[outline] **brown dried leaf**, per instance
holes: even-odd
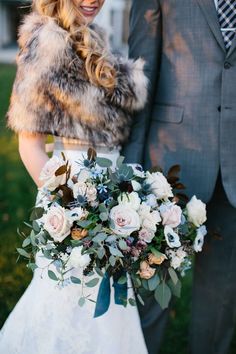
[[[64,165],[60,167],[56,170],[55,175],[55,176],[59,176],[65,174],[67,171],[67,167],[68,166]]]
[[[95,161],[97,157],[97,155],[96,150],[90,147],[88,150],[87,154],[88,160],[93,161]]]
[[[181,169],[180,166],[181,165],[176,165],[172,166],[169,170],[167,175],[169,179],[171,177],[177,177],[175,176],[179,174]]]
[[[156,166],[155,166],[149,169],[149,172],[152,173],[159,172],[163,173],[163,172],[162,168],[158,165]]]

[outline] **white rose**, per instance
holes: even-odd
[[[71,231],[71,227],[73,223],[72,221],[67,215],[68,212],[64,208],[59,205],[57,206],[52,206],[44,217],[44,228],[56,242],[61,242],[69,235]]]
[[[65,161],[57,156],[53,156],[52,158],[48,160],[41,171],[39,178],[43,183],[43,187],[46,188],[51,191],[54,191],[58,186],[63,185],[66,183],[66,173],[62,174],[63,175],[56,176],[55,173],[58,169],[64,165],[65,165]]]
[[[166,200],[170,197],[173,197],[172,189],[170,185],[167,180],[163,174],[159,172],[153,173],[147,172],[147,176],[146,181],[150,186],[152,191],[156,196],[158,199],[162,199]]]
[[[146,198],[145,204],[146,204],[152,208],[153,208],[157,207],[158,203],[157,202],[157,197],[153,194],[149,194]]]
[[[162,224],[170,226],[172,228],[174,228],[180,225],[182,216],[182,210],[179,206],[172,204],[171,204],[167,206],[163,205],[160,207],[160,211],[162,219]]]
[[[140,183],[134,180],[132,180],[131,183],[134,191],[139,191],[142,187]]]
[[[96,200],[97,196],[97,190],[93,184],[89,183],[87,184],[86,197],[88,201],[89,202],[94,202]]]
[[[201,226],[207,220],[206,213],[206,204],[205,204],[200,200],[195,197],[197,196],[193,196],[191,200],[188,203],[186,207],[188,218],[188,220],[192,223],[197,227]]]
[[[146,243],[150,243],[153,239],[155,235],[155,234],[152,230],[143,228],[139,231],[139,239],[146,242]]]
[[[142,203],[138,211],[139,214],[141,219],[142,227],[152,231],[155,233],[157,228],[158,223],[162,220],[158,211],[155,211],[151,212],[151,207],[147,205],[144,203]]]
[[[165,226],[164,228],[164,232],[165,238],[167,243],[170,248],[177,248],[181,246],[180,239],[179,240],[179,235],[175,232],[174,231],[170,226]]]
[[[72,222],[81,220],[83,218],[87,216],[88,214],[88,212],[80,207],[77,207],[73,209],[68,212],[67,214],[72,221]]]
[[[194,241],[193,247],[196,253],[197,252],[201,252],[202,250],[203,245],[204,243],[204,239],[207,233],[207,230],[205,226],[201,226],[201,227],[197,229],[197,235]]]
[[[138,214],[135,210],[124,205],[119,205],[114,207],[113,207],[110,212],[110,218],[112,223],[111,227],[114,232],[115,233],[119,235],[129,235],[133,232],[139,230],[140,226],[140,219]]]
[[[87,254],[82,254],[82,251],[83,247],[81,246],[73,248],[73,249],[69,257],[68,264],[69,267],[78,268],[84,268],[89,265],[89,264],[91,260],[89,255]]]
[[[124,205],[135,210],[138,210],[140,205],[141,201],[137,192],[131,192],[130,194],[124,193],[121,194],[118,198],[118,202],[120,205]]]
[[[79,196],[79,195],[84,197],[86,196],[87,188],[86,184],[83,182],[78,181],[78,182],[73,185],[73,195],[75,199]]]

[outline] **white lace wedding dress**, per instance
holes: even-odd
[[[77,304],[81,294],[81,285],[69,284],[60,290],[52,280],[48,279],[47,273],[38,268],[34,274],[32,281],[8,318],[0,333],[0,354],[7,354],[146,354],[147,352],[140,324],[137,307],[116,305],[112,293],[110,307],[106,314],[97,318],[93,318],[95,307],[95,303],[87,301],[83,308]],[[82,155],[86,156],[86,150],[70,142],[66,142],[61,139],[57,139],[55,147],[54,154],[60,155],[61,149],[73,163],[74,173],[80,166],[74,162],[82,158]],[[108,151],[105,147],[100,149],[99,156],[110,158],[114,163],[119,155],[119,150]],[[39,256],[37,262],[42,267],[47,261]],[[94,300],[98,292],[99,284],[92,290]]]

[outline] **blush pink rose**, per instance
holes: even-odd
[[[177,227],[181,222],[182,211],[180,207],[176,205],[172,205],[171,207],[167,207],[165,210],[161,211],[162,223],[163,225],[167,225],[173,228]]]
[[[133,232],[139,230],[140,226],[140,218],[138,214],[134,209],[127,207],[123,205],[118,205],[114,207],[113,207],[110,212],[111,227],[114,232],[115,233],[121,235],[129,235]]]
[[[51,207],[47,213],[44,218],[44,228],[56,242],[61,242],[70,234],[72,225],[73,225],[73,220],[67,215],[67,211],[62,207],[60,205]]]

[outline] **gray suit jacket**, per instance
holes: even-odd
[[[214,0],[133,0],[130,25],[130,57],[135,58],[142,56],[146,61],[146,72],[150,80],[149,101],[145,109],[134,117],[134,123],[129,143],[124,147],[124,153],[128,162],[140,162],[147,168],[159,164],[165,171],[174,164],[180,164],[182,170],[181,179],[188,187],[187,192],[191,195],[196,194],[205,201],[208,202],[213,192],[219,169],[221,169],[223,184],[230,202],[236,207],[236,35],[229,53],[226,52],[215,7]]]

